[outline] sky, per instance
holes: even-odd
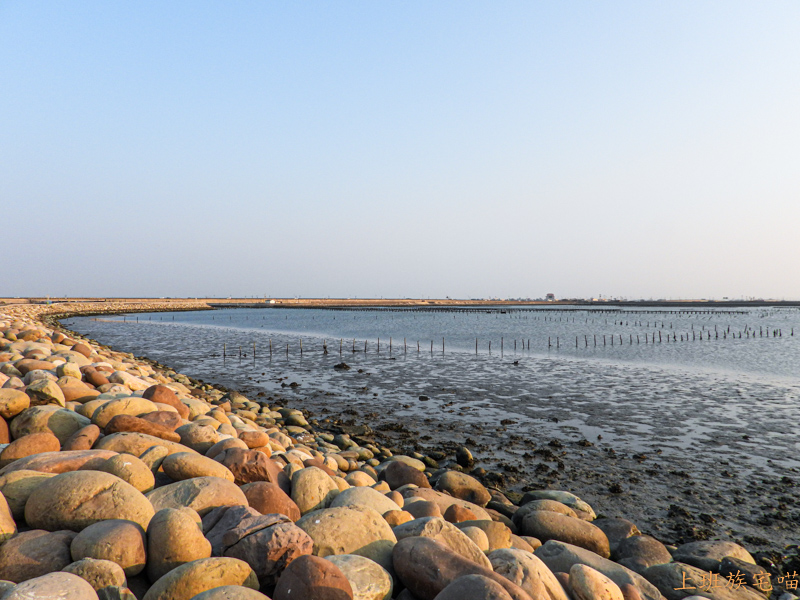
[[[800,299],[800,3],[793,1],[555,1],[253,2],[157,1],[56,3],[0,0],[0,296],[514,297],[743,298]]]

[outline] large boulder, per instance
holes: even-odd
[[[89,583],[95,591],[111,586],[126,586],[127,580],[124,571],[119,565],[112,561],[90,558],[86,558],[72,563],[64,568],[63,572],[71,573],[80,577]]]
[[[425,518],[418,518],[395,527],[393,531],[398,541],[409,537],[425,537],[438,541],[466,559],[491,570],[491,563],[484,553],[468,536],[454,525],[439,517],[427,517]]]
[[[148,555],[147,574],[151,582],[155,582],[173,569],[183,564],[211,556],[211,544],[204,536],[199,514],[191,508],[182,508],[167,508],[158,511],[150,522],[147,532]]]
[[[483,508],[474,503],[459,499],[429,488],[410,488],[403,491],[403,495],[406,505],[418,499],[433,502],[438,506],[443,515],[451,505],[456,505],[469,510],[480,520],[491,520],[491,515]]]
[[[234,476],[229,469],[213,459],[203,456],[193,452],[174,453],[166,457],[162,463],[162,467],[165,473],[174,481],[180,481],[193,478],[210,476],[222,478],[232,482],[234,481]]]
[[[151,492],[147,496],[156,511],[166,508],[190,507],[202,516],[213,509],[222,506],[248,506],[246,497],[239,487],[233,482],[217,477],[197,477],[157,488]]]
[[[23,391],[11,388],[2,388],[0,391],[0,416],[8,420],[12,419],[30,406],[30,397]]]
[[[297,471],[292,476],[291,497],[298,507],[303,515],[309,512],[329,507],[334,498],[339,494],[339,488],[332,478],[321,469],[314,467],[308,467]]]
[[[290,480],[279,465],[265,454],[257,450],[250,450],[237,447],[229,447],[217,454],[214,458],[234,474],[236,485],[242,485],[253,482],[264,481],[279,485],[284,492],[291,494]]]
[[[14,520],[21,522],[24,520],[24,513],[25,505],[30,497],[38,487],[42,483],[47,479],[55,476],[55,474],[26,470],[19,470],[0,476],[0,489],[7,502]]]
[[[370,487],[351,487],[337,494],[330,504],[330,508],[346,506],[365,506],[374,510],[382,515],[389,511],[398,511],[402,508],[392,500],[380,492]]]
[[[116,456],[116,452],[101,450],[63,451],[57,452],[46,452],[33,455],[20,459],[0,469],[0,476],[21,470],[38,471],[44,473],[63,473],[75,471],[79,469],[93,469],[99,466],[111,457]]]
[[[142,600],[189,600],[202,592],[226,585],[234,585],[247,587],[253,589],[258,589],[259,585],[256,575],[248,564],[238,559],[222,557],[215,557],[196,560],[182,565],[167,573],[153,584],[144,596]]]
[[[446,586],[436,597],[437,600],[511,600],[511,597],[505,589],[497,582],[482,575],[473,574],[459,577]]]
[[[115,399],[104,404],[94,411],[92,415],[92,422],[101,428],[105,428],[114,416],[121,415],[137,416],[157,411],[158,407],[152,402],[146,399],[134,396],[134,397]]]
[[[604,558],[610,558],[610,548],[608,540],[604,532],[593,524],[581,519],[558,513],[544,510],[531,512],[522,517],[521,530],[524,535],[537,538],[543,542],[550,540],[555,540],[588,549]]]
[[[418,600],[432,600],[449,585],[460,577],[468,575],[480,575],[500,584],[513,600],[532,600],[527,592],[501,575],[495,573],[491,570],[459,555],[446,546],[430,538],[422,537],[411,537],[398,541],[392,555],[394,569],[399,579]]]
[[[65,398],[62,391],[55,381],[48,379],[38,379],[28,384],[25,391],[30,398],[30,406],[48,405],[65,406]]]
[[[354,600],[388,600],[392,597],[393,583],[392,578],[388,571],[372,560],[358,555],[331,555],[325,558],[338,567],[347,579],[353,591]]]
[[[80,429],[90,424],[90,420],[73,411],[52,405],[33,406],[20,412],[12,421],[10,427],[11,436],[15,439],[34,433],[48,432],[53,434],[62,444]]]
[[[3,600],[57,599],[82,600],[98,600],[98,596],[91,584],[81,577],[75,574],[66,572],[54,572],[25,581],[3,596]]]
[[[438,491],[444,492],[454,497],[485,507],[487,503],[491,500],[491,496],[484,486],[475,478],[460,472],[454,471],[445,471],[438,479],[434,488]]]
[[[292,499],[276,484],[262,481],[263,482],[255,482],[243,485],[241,489],[244,493],[250,506],[262,514],[282,514],[287,516],[293,521],[297,521],[301,516],[299,509]]]
[[[80,531],[96,522],[108,519],[125,519],[139,524],[142,528],[146,528],[154,513],[153,506],[144,495],[129,484],[111,474],[94,471],[76,471],[58,475],[43,482],[29,499],[25,508],[25,520],[31,527],[53,531],[65,529]]]
[[[493,570],[522,588],[534,599],[545,600],[569,600],[569,596],[551,570],[537,557],[532,553],[517,549],[510,548],[495,550],[488,555]]]
[[[291,563],[283,573],[273,594],[273,600],[293,600],[297,598],[328,600],[353,600],[353,590],[348,580],[339,568],[331,562],[314,556],[302,556]]]
[[[70,531],[60,531],[52,533],[40,530],[33,530],[20,533],[7,541],[0,547],[0,580],[12,581],[17,583],[53,572],[59,571],[72,562],[70,551],[70,545],[76,534]]]
[[[238,558],[248,563],[254,570],[262,585],[274,584],[285,568],[300,556],[312,554],[314,542],[308,534],[293,523],[282,522],[262,528],[257,522],[254,527],[248,527],[245,521],[240,527],[225,534],[223,542],[227,548],[224,552],[225,556]],[[274,515],[264,515],[251,520],[257,521]]]
[[[632,585],[637,588],[642,600],[661,600],[661,593],[642,576],[616,563],[602,557],[586,549],[550,539],[533,553],[552,571],[568,573],[574,564],[583,564],[591,567],[609,578],[621,588],[627,584]]]
[[[132,432],[122,432],[110,434],[97,441],[95,448],[130,454],[141,457],[142,454],[154,446],[161,446],[167,449],[169,454],[191,451],[188,448],[179,443],[169,441],[153,436],[142,433]]]
[[[11,463],[18,459],[43,452],[58,452],[61,446],[59,440],[51,432],[43,432],[39,433],[33,433],[17,439],[0,452],[0,467]]]
[[[126,520],[110,519],[95,523],[85,528],[76,536],[71,545],[71,558],[76,561],[88,558],[112,561],[120,566],[128,577],[137,575],[144,570],[146,562],[146,555],[145,532],[139,524]]]
[[[722,559],[726,557],[731,557],[739,559],[751,564],[755,564],[755,560],[745,548],[733,542],[725,541],[712,541],[708,540],[687,543],[678,547],[673,554],[673,559],[678,562],[682,562],[706,571],[718,573]]]

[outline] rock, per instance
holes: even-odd
[[[76,533],[68,531],[60,531],[52,533],[39,530],[33,530],[20,533],[5,542],[0,548],[0,579],[18,583],[53,572],[59,571],[72,562],[70,554],[70,544]]]
[[[435,502],[423,500],[404,502],[404,509],[415,518],[436,517],[442,517],[442,512],[438,505]],[[452,506],[447,508],[448,512],[452,507]]]
[[[467,448],[462,446],[456,452],[456,458],[457,464],[463,468],[471,468],[474,464],[474,459],[472,454]]]
[[[680,562],[674,562],[652,566],[644,571],[644,577],[656,587],[664,596],[668,600],[679,600],[691,596],[701,596],[718,600],[763,600],[764,596],[752,589],[743,586],[734,590],[725,585],[729,582],[724,580],[720,581],[718,586],[712,589],[709,584],[709,572]]]
[[[537,490],[535,491],[527,492],[523,497],[521,504],[522,505],[534,500],[545,499],[555,500],[571,508],[575,511],[580,511],[588,514],[591,521],[596,518],[596,516],[591,506],[577,496],[569,492],[556,490]]]
[[[257,511],[249,507],[241,506],[222,506],[209,511],[202,519],[202,525],[205,536],[211,544],[212,550],[212,556],[222,556],[226,547],[224,540],[226,534],[230,531],[236,530],[241,532],[243,527],[247,526],[247,522],[252,523],[251,519],[263,517]],[[272,518],[268,526],[282,522],[289,522],[286,518],[278,514],[265,516]],[[262,520],[258,523],[264,524]],[[230,543],[235,543],[238,539]]]
[[[476,575],[466,575],[456,579],[448,585],[436,596],[436,600],[509,600],[512,598],[501,585],[495,581],[484,576],[475,574]]]
[[[459,523],[465,521],[479,520],[478,518],[471,510],[454,504],[448,507],[443,516],[446,521],[453,523]]]
[[[17,585],[14,589],[3,596],[3,600],[24,600],[37,599],[46,600],[51,599],[58,600],[62,599],[77,600],[98,600],[98,595],[89,583],[77,575],[64,572],[51,572],[51,573],[31,579]]]
[[[87,402],[94,399],[101,394],[99,391],[91,388],[78,379],[71,377],[62,377],[56,382],[65,397],[65,403],[75,402],[82,403]],[[68,365],[71,363],[63,363]]]
[[[187,406],[181,403],[174,391],[168,387],[163,385],[155,385],[146,389],[143,394],[143,398],[148,399],[155,403],[166,404],[176,409],[181,418],[188,419],[189,415],[189,410]]]
[[[522,588],[534,599],[541,600],[571,600],[569,596],[551,570],[537,557],[531,553],[516,549],[500,549],[490,553],[488,557],[494,571]]]
[[[258,589],[258,582],[254,572],[245,562],[233,558],[213,557],[193,561],[182,565],[170,571],[154,583],[144,596],[142,600],[189,600],[202,592],[223,586],[230,585],[242,586],[253,589]]]
[[[25,508],[25,520],[31,527],[53,531],[64,529],[79,531],[99,521],[110,519],[124,519],[135,522],[145,529],[154,513],[153,507],[145,496],[129,484],[110,474],[96,471],[78,471],[60,474],[43,482],[29,499]]]
[[[160,410],[156,412],[146,414],[138,418],[158,426],[168,431],[174,432],[179,427],[183,425],[184,421],[177,412],[175,412],[164,410]]]
[[[407,512],[402,510],[395,510],[393,511],[389,511],[383,514],[384,520],[393,528],[402,524],[410,521],[414,519],[414,516]]]
[[[9,505],[3,494],[0,494],[0,544],[17,533],[17,527]]]
[[[11,423],[10,430],[14,440],[33,433],[49,432],[56,436],[62,444],[78,430],[90,424],[89,420],[75,412],[55,406],[34,406],[23,411],[16,416]]]
[[[123,398],[112,400],[104,404],[95,410],[91,418],[92,422],[101,428],[105,428],[114,416],[121,415],[137,416],[144,414],[157,411],[158,410],[154,403],[146,399],[133,396],[131,397]]]
[[[608,538],[612,555],[614,554],[618,545],[624,540],[630,537],[639,535],[641,533],[635,524],[628,520],[621,518],[599,518],[593,521],[593,524],[602,529]]]
[[[155,479],[153,473],[145,463],[140,459],[128,454],[119,454],[108,459],[102,464],[97,467],[96,470],[109,473],[116,476],[125,481],[142,493],[146,493],[152,490],[155,484]]]
[[[143,453],[154,446],[164,446],[169,452],[169,454],[188,451],[187,447],[180,444],[145,434],[132,432],[122,432],[109,435],[102,438],[95,444],[95,448],[100,449],[112,450],[119,453],[126,453],[141,457]]]
[[[346,475],[345,480],[350,486],[357,487],[368,487],[377,483],[375,479],[368,474],[362,471],[354,471]]]
[[[769,597],[771,587],[765,584],[770,581],[771,575],[767,570],[758,565],[749,563],[740,559],[729,557],[722,558],[720,569],[720,577],[724,577],[730,581],[735,581],[738,576],[742,576],[744,582]]]
[[[29,456],[18,460],[0,469],[0,476],[19,470],[28,470],[46,473],[62,473],[74,471],[80,469],[92,469],[102,464],[109,458],[116,456],[115,452],[96,450],[87,450],[85,451],[73,451],[47,452]]]
[[[431,489],[415,488],[411,488],[403,491],[403,496],[407,503],[416,498],[434,502],[438,505],[442,514],[453,504],[469,509],[481,520],[489,520],[492,518],[485,509],[476,504],[452,497],[446,494]],[[407,505],[403,508],[408,511]]]
[[[321,600],[353,600],[353,591],[349,582],[340,569],[331,562],[315,556],[302,556],[291,563],[284,571],[273,593],[273,600],[294,600],[295,598]]]
[[[179,481],[199,477],[218,477],[233,482],[234,477],[230,470],[218,462],[210,458],[194,453],[183,452],[169,455],[163,460],[162,465],[163,470],[169,477],[175,481]]]
[[[330,504],[330,507],[353,506],[359,505],[368,507],[381,514],[391,511],[396,511],[402,508],[383,494],[369,487],[355,487],[349,488],[339,493]]]
[[[383,476],[392,490],[396,489],[404,485],[411,484],[415,485],[421,488],[431,488],[430,483],[424,473],[415,468],[400,461],[392,461],[383,471]]]
[[[16,440],[7,446],[0,454],[0,466],[5,466],[18,459],[42,452],[58,452],[61,447],[59,440],[51,432],[43,432],[41,433],[32,433]]]
[[[122,414],[118,414],[111,418],[104,429],[105,434],[109,435],[114,433],[125,432],[135,432],[153,436],[170,442],[181,443],[181,436],[165,426],[140,417]]]
[[[81,343],[77,343],[72,346],[71,350],[80,354],[87,358],[90,358],[92,354],[92,349],[88,345]]]
[[[68,377],[76,379],[80,381],[83,375],[80,369],[80,366],[75,363],[67,362],[56,365],[56,375],[60,378]]]
[[[170,453],[169,449],[163,446],[153,446],[149,448],[139,456],[140,459],[154,474],[159,472],[162,462]]]
[[[624,600],[622,592],[618,586],[609,578],[598,571],[586,565],[580,564],[574,564],[569,571],[569,581],[572,593],[576,600]]]
[[[490,551],[511,547],[511,530],[504,524],[498,521],[484,520],[473,520],[460,522],[456,527],[462,530],[467,527],[473,527],[482,530],[487,536]]]
[[[535,538],[527,537],[523,538],[523,537],[512,534],[511,537],[511,548],[513,548],[526,551],[527,552],[533,553],[535,549],[541,546],[541,542]],[[531,540],[536,540],[537,543],[535,545],[531,543]]]
[[[481,551],[485,553],[490,551],[490,545],[488,537],[484,531],[476,527],[468,526],[469,527],[459,528]]]
[[[247,450],[247,445],[241,440],[237,438],[227,438],[218,442],[207,451],[205,455],[209,458],[215,458],[224,451],[230,448],[237,448]]]
[[[297,521],[301,517],[300,510],[294,502],[277,484],[266,482],[254,482],[243,485],[241,489],[244,493],[250,506],[262,514],[280,514],[285,515],[293,521]]]
[[[551,540],[555,540],[588,549],[604,558],[609,558],[610,554],[609,543],[607,538],[601,529],[586,521],[551,511],[533,511],[524,516],[521,525],[521,531],[526,535],[538,538],[544,542]]]
[[[49,405],[56,405],[61,407],[65,407],[66,401],[63,392],[55,382],[49,379],[39,379],[26,386],[26,394],[30,397],[30,406]]]
[[[663,544],[651,536],[641,535],[626,538],[617,545],[617,550],[614,556],[617,562],[641,574],[644,569],[657,564],[662,564],[672,561],[672,556]]]
[[[312,554],[314,542],[309,535],[294,524],[283,522],[260,529],[255,529],[251,534],[249,527],[243,532],[229,532],[224,535],[223,543],[228,546],[223,555],[244,560],[252,567],[262,585],[272,585],[277,581],[286,567],[299,557]],[[235,544],[228,544],[237,537],[241,537]],[[264,519],[264,515],[255,519]]]
[[[394,569],[401,582],[408,588],[415,598],[422,600],[432,600],[451,583],[460,577],[468,575],[480,575],[500,584],[513,600],[531,600],[530,596],[518,586],[507,579],[491,570],[461,556],[442,544],[432,539],[423,537],[411,537],[398,541],[392,555]]]
[[[181,426],[174,432],[180,436],[180,442],[184,445],[201,454],[205,454],[211,447],[219,441],[219,435],[215,429],[209,426],[200,424],[196,422]]]
[[[24,392],[16,389],[8,388],[0,389],[0,416],[8,420],[12,419],[17,415],[30,406],[30,397]]]
[[[386,570],[372,560],[356,555],[332,555],[325,558],[340,569],[351,585],[354,600],[389,600],[392,594],[393,582],[392,578]]]
[[[87,558],[71,563],[62,569],[63,572],[71,573],[80,577],[89,583],[95,591],[110,586],[126,586],[126,577],[124,571],[117,563],[107,560]]]
[[[164,508],[155,514],[147,529],[147,576],[152,583],[156,581],[178,566],[211,556],[211,544],[204,536],[198,513],[193,508]]]
[[[146,562],[146,547],[145,532],[139,524],[131,521],[118,519],[111,519],[95,523],[87,527],[76,536],[71,545],[71,558],[76,561],[86,558],[109,560],[119,565],[128,577],[135,576],[144,570]]]
[[[0,476],[0,490],[7,502],[14,521],[24,521],[24,511],[25,505],[29,497],[40,484],[47,479],[56,475],[54,474],[42,473],[36,471],[20,470]]]
[[[255,590],[239,586],[221,586],[201,593],[193,597],[191,600],[270,600],[267,596]]]
[[[247,506],[247,500],[244,494],[237,485],[225,479],[214,477],[197,477],[160,487],[147,494],[147,497],[156,511],[166,508],[175,508],[188,507],[193,509],[202,516],[214,508],[222,506]]]
[[[558,541],[551,540],[539,547],[534,553],[551,571],[568,573],[574,564],[584,564],[593,568],[612,580],[621,588],[625,584],[634,585],[638,590],[643,600],[661,600],[659,591],[642,576],[618,564],[597,555],[589,550]]]
[[[78,430],[65,440],[62,446],[62,450],[66,451],[85,450],[91,449],[99,437],[101,432],[96,425],[90,424]]]
[[[122,586],[109,586],[97,591],[99,600],[137,600],[137,598],[129,588]]]
[[[440,476],[436,483],[435,489],[440,492],[444,492],[452,496],[478,505],[484,507],[491,500],[491,496],[484,486],[476,479],[466,474],[455,471],[447,471]]]
[[[277,463],[258,450],[244,450],[240,448],[230,448],[217,455],[215,459],[227,468],[233,473],[237,486],[259,481],[267,481],[278,485],[288,494],[292,493],[289,480]]]
[[[322,557],[335,554],[357,554],[371,558],[383,566],[390,563],[386,554],[391,554],[391,545],[397,541],[392,530],[380,514],[366,507],[359,506],[322,509],[309,513],[297,521],[297,526],[306,531],[314,541],[313,554]]]
[[[295,472],[292,477],[291,497],[298,507],[302,515],[317,510],[327,508],[339,493],[338,485],[323,471],[316,467],[308,467]]]
[[[554,512],[576,518],[578,518],[576,512],[567,506],[554,500],[543,499],[531,501],[525,504],[515,511],[512,517],[512,521],[517,527],[521,527],[524,517],[531,512],[542,510]]]
[[[682,562],[706,571],[718,573],[720,569],[722,559],[730,556],[755,565],[755,561],[748,551],[741,546],[732,542],[722,541],[698,541],[680,545],[673,555],[673,559],[678,562]]]
[[[125,386],[127,388],[132,391],[141,391],[147,389],[148,383],[132,374],[125,371],[116,371],[108,377],[109,382]]]
[[[424,537],[436,540],[449,548],[464,558],[491,570],[491,563],[482,550],[467,536],[455,526],[441,518],[429,517],[425,518],[419,518],[394,528],[393,532],[398,540],[410,537]]]

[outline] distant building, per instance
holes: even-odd
[[[556,301],[556,298],[554,294],[553,293],[550,293],[546,294],[545,300],[549,302]]]

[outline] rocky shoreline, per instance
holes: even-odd
[[[111,303],[0,306],[0,539],[0,599],[41,598],[199,600],[274,598],[445,600],[453,599],[586,600],[676,600],[692,596],[745,600],[794,598],[800,562],[795,556],[782,562],[725,541],[698,541],[670,547],[644,534],[628,519],[597,517],[592,507],[572,493],[551,489],[531,490],[519,497],[485,485],[485,471],[475,470],[468,450],[401,455],[359,434],[359,428],[323,430],[299,410],[257,400],[189,378],[159,364],[106,348],[58,327],[56,319],[65,315],[201,309],[205,303]]]

